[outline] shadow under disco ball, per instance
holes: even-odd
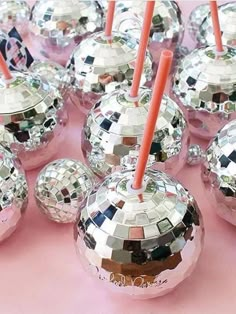
[[[49,219],[59,223],[68,223],[75,222],[79,209],[95,183],[95,179],[93,174],[87,166],[77,160],[67,159],[60,159],[52,162],[45,166],[38,175],[35,187],[35,197],[37,204],[41,210]]]
[[[102,29],[104,25],[104,13],[99,1],[64,0],[51,0],[47,1],[41,0],[37,0],[32,10],[31,17],[30,28],[33,42],[41,53],[48,58],[54,61],[66,63],[77,42],[89,34]]]
[[[151,53],[155,63],[159,63],[160,54],[163,49],[168,49],[175,50],[182,42],[184,34],[184,26],[179,5],[174,1],[156,1],[155,4],[154,12],[150,34],[149,50]],[[142,29],[145,11],[146,1],[136,1],[118,1],[116,7],[117,13],[114,19],[114,30],[122,32],[127,32],[139,40]]]
[[[19,161],[15,157],[10,150],[6,149],[0,143],[0,243],[9,237],[16,229],[26,209],[28,201],[28,188],[24,172]]]
[[[153,298],[169,293],[191,273],[196,265],[202,248],[204,231],[201,215],[195,200],[182,185],[164,173],[150,169],[148,169],[144,177],[143,202],[139,203],[137,195],[129,194],[129,184],[133,178],[134,171],[116,172],[105,178],[89,195],[86,202],[79,215],[74,230],[74,236],[79,259],[86,270],[114,292],[121,293],[142,299]]]
[[[236,2],[234,1],[232,2],[226,3],[219,6],[219,17],[222,36],[222,41],[224,45],[228,45],[228,46],[236,48]],[[200,27],[197,39],[201,46],[202,45],[207,46],[214,45],[215,41],[214,33],[213,28],[211,14],[209,13],[207,17],[203,21]]]
[[[206,153],[206,160],[202,167],[202,177],[205,182],[208,191],[213,197],[214,201],[212,206],[218,215],[225,220],[236,226],[236,122],[234,119],[221,129],[208,147]]]
[[[30,7],[27,2],[28,1],[20,0],[2,0],[0,6],[0,28],[8,33],[13,27],[16,27],[21,36],[26,34],[28,30],[28,24],[30,16]]]
[[[103,177],[111,173],[113,167],[119,166],[122,158],[141,145],[144,129],[147,121],[147,117],[152,93],[152,90],[142,87],[139,92],[139,99],[136,104],[128,95],[129,90],[120,89],[104,96],[100,99],[90,111],[84,125],[82,132],[82,148],[84,156],[94,173],[101,177]],[[159,116],[150,153],[154,155],[156,160],[161,168],[173,175],[175,175],[183,166],[189,141],[189,135],[185,120],[182,112],[178,105],[167,96],[164,96],[162,102]]]
[[[63,138],[64,130],[67,124],[68,116],[61,95],[45,81],[38,76],[28,73],[12,72],[13,80],[7,82],[0,75],[0,92],[1,98],[0,115],[1,119],[0,126],[0,141],[10,148],[19,158],[25,170],[30,170],[43,165],[49,161],[55,154],[58,150],[62,142]]]
[[[215,45],[210,47],[197,49],[193,51],[180,62],[173,79],[173,96],[183,110],[189,123],[190,132],[197,137],[209,140],[213,138],[221,127],[236,117],[236,49],[226,46],[224,48],[224,53],[218,54],[215,49]]]
[[[74,93],[71,94],[72,102],[82,110],[82,111],[87,113],[101,96],[123,87],[130,86],[132,82],[139,44],[137,40],[129,35],[124,33],[116,32],[112,32],[112,42],[105,38],[103,32],[98,32],[83,40],[74,51],[68,64],[68,68],[74,73]],[[141,79],[141,85],[151,81],[152,77],[152,61],[150,53],[147,50],[143,73]]]

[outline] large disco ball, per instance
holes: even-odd
[[[8,238],[16,229],[26,209],[28,201],[28,189],[26,179],[23,170],[19,161],[15,157],[9,149],[3,147],[0,143],[0,189],[1,193],[0,204],[0,243],[4,240]]]
[[[77,251],[81,262],[86,270],[114,291],[122,293],[143,299],[157,297],[170,292],[190,274],[196,265],[202,248],[204,231],[201,215],[195,200],[182,185],[164,173],[149,168],[145,173],[143,192],[143,202],[139,202],[138,196],[129,192],[131,183],[133,179],[134,171],[115,172],[95,187],[88,197],[79,215],[74,230]]]
[[[58,150],[62,142],[64,130],[68,119],[67,113],[61,95],[44,80],[38,76],[33,74],[16,72],[12,72],[13,80],[7,83],[1,75],[0,78],[0,92],[2,101],[0,108],[0,141],[6,144],[17,155],[21,162],[24,169],[29,170],[43,165],[49,161]]]
[[[98,175],[102,177],[112,172],[112,168],[120,165],[121,158],[129,154],[130,151],[140,146],[142,141],[144,130],[146,123],[152,94],[152,90],[142,87],[139,92],[139,100],[136,102],[129,97],[129,90],[125,89],[120,89],[104,96],[100,99],[90,111],[84,125],[82,133],[82,148],[85,158],[93,171]],[[174,174],[183,166],[184,158],[188,144],[189,138],[185,120],[182,112],[178,105],[167,96],[163,98],[150,153],[154,155],[156,160],[167,170]]]

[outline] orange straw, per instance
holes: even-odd
[[[148,114],[146,126],[144,132],[142,143],[140,150],[139,156],[135,173],[134,180],[132,188],[135,189],[141,189],[148,159],[150,151],[154,133],[159,113],[164,92],[171,66],[173,58],[173,53],[168,50],[163,50],[161,54],[158,70],[155,81],[153,91],[152,98]]]
[[[0,70],[2,73],[5,79],[6,80],[10,80],[12,79],[12,75],[9,69],[8,68],[8,67],[4,58],[3,57],[1,51],[0,53]]]
[[[114,16],[115,8],[115,0],[110,0],[109,2],[107,14],[106,21],[105,32],[105,36],[110,37],[111,37],[112,33],[112,29]]]
[[[222,38],[220,26],[219,19],[218,10],[217,1],[215,0],[210,0],[210,4],[212,20],[214,32],[216,47],[217,52],[222,52],[224,51],[222,42]]]
[[[130,97],[132,97],[136,98],[138,95],[140,85],[141,77],[143,70],[144,63],[146,54],[146,50],[148,45],[149,38],[151,25],[152,23],[153,12],[154,12],[155,1],[148,1],[146,5],[145,15],[144,20],[143,28],[142,29],[137,58],[135,65],[133,80],[130,92]]]

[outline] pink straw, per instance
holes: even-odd
[[[109,2],[107,14],[106,21],[105,32],[105,36],[107,37],[111,37],[112,33],[112,29],[114,16],[116,1],[114,0],[110,0]]]
[[[215,0],[210,0],[210,4],[212,20],[214,32],[216,46],[217,52],[222,52],[224,51],[222,42],[222,38],[220,26],[219,19],[218,10],[217,1]]]

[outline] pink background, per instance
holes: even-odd
[[[236,314],[236,229],[217,217],[210,203],[210,196],[201,184],[199,167],[192,168],[186,167],[177,177],[185,185],[196,198],[204,216],[206,233],[204,249],[198,265],[192,275],[172,293],[164,297],[145,301],[131,300],[122,296],[112,294],[102,289],[98,282],[88,277],[81,267],[76,255],[73,240],[72,225],[63,226],[48,221],[45,217],[41,215],[32,197],[37,171],[28,174],[31,194],[28,210],[20,227],[13,236],[0,247],[0,314],[77,314],[81,313],[114,314],[173,314],[197,314],[201,313],[212,314],[224,313],[231,314]],[[80,132],[84,116],[69,104],[70,123],[67,133],[67,139],[55,158],[71,157],[81,159]],[[199,1],[179,1],[186,19],[191,10]],[[193,43],[187,38],[185,42],[191,47]],[[32,46],[31,51],[35,53]],[[193,138],[191,142],[196,142]]]

